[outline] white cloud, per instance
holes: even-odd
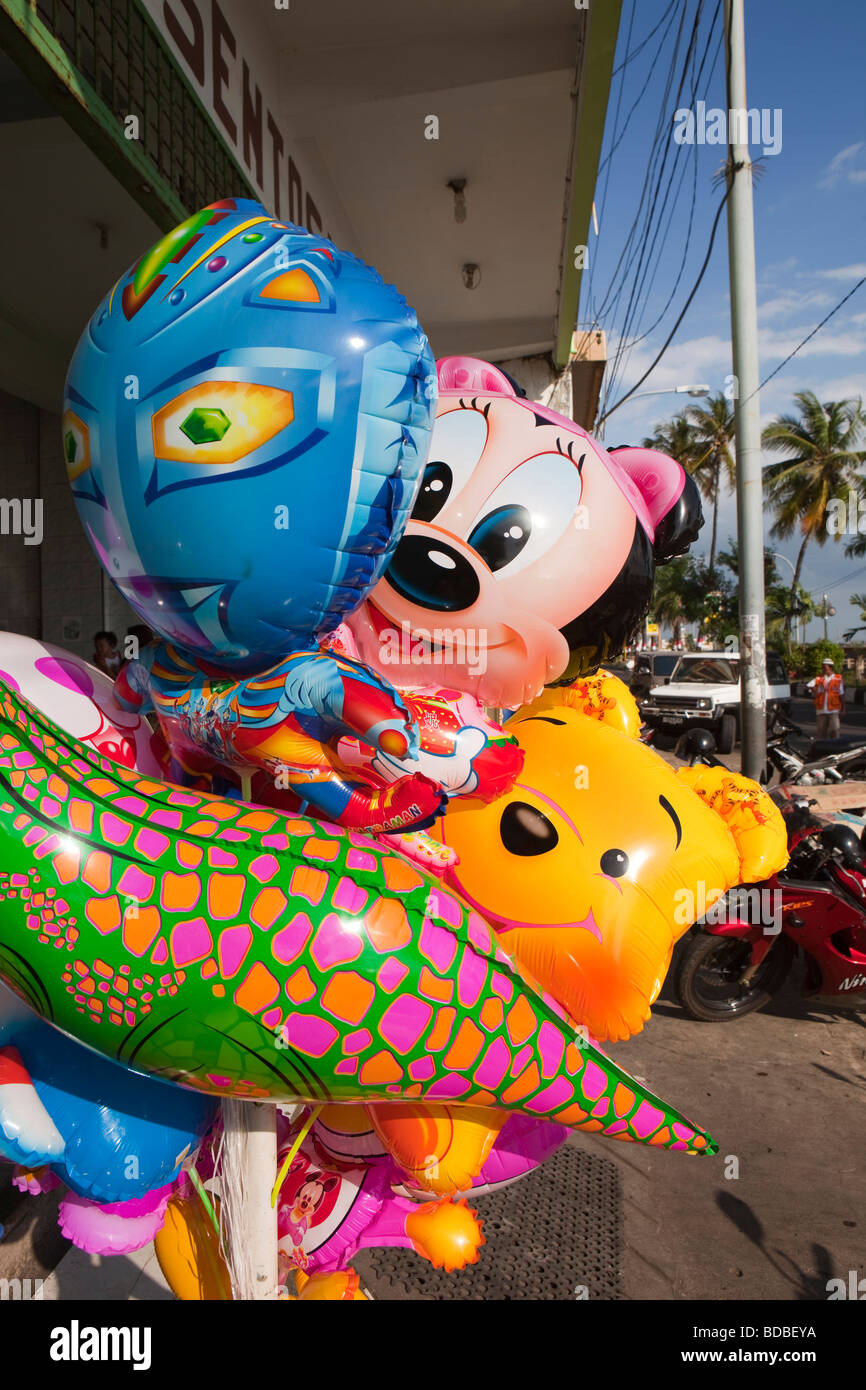
[[[641,391],[660,390],[670,386],[697,382],[712,381],[711,372],[723,375],[730,370],[731,354],[730,336],[710,334],[698,338],[673,343],[650,376],[640,387]],[[645,341],[633,350],[628,360],[627,383],[633,382],[643,375],[657,354],[659,346]],[[609,341],[609,361],[618,347],[616,340]]]
[[[828,326],[797,351],[797,358],[821,356],[853,356],[866,355],[866,333],[848,328],[844,331],[834,330]],[[807,327],[782,330],[759,327],[759,349],[762,362],[782,359],[795,350],[804,337],[815,325],[810,323]]]
[[[692,402],[686,394],[667,393],[667,389],[680,384],[707,383],[713,393],[725,390],[732,367],[731,338],[725,334],[707,334],[672,344],[650,376],[638,386],[637,399],[628,400],[612,417],[608,429],[608,438],[623,431],[631,438],[651,434],[656,423],[667,420]],[[790,410],[793,391],[806,388],[814,390],[821,400],[866,396],[866,374],[832,375],[839,367],[833,359],[861,359],[866,363],[866,314],[848,317],[842,330],[831,322],[799,350],[794,358],[761,392],[762,426],[778,413]],[[795,350],[820,316],[820,306],[827,301],[818,291],[798,298],[778,295],[779,302],[770,301],[770,318],[812,305],[809,319],[782,327],[759,323],[759,360],[762,379]],[[661,344],[644,341],[631,352],[624,378],[617,383],[606,405],[612,405],[648,369]],[[613,361],[619,342],[614,335],[608,339],[609,362]],[[638,394],[653,391],[666,392],[652,398]],[[768,317],[765,304],[758,312],[762,321]]]
[[[782,317],[794,312],[799,312],[810,306],[817,308],[830,307],[834,301],[831,295],[817,291],[802,293],[784,292],[773,297],[758,306],[759,319],[767,319],[777,317]]]
[[[791,256],[782,261],[770,263],[760,269],[759,279],[763,282],[765,278],[772,279],[780,275],[787,276],[798,266],[798,260],[796,257]]]
[[[866,369],[861,374],[845,376],[824,381],[814,388],[821,401],[836,401],[866,396]]]
[[[866,182],[866,143],[861,141],[846,147],[837,153],[823,171],[818,183],[819,188],[832,188],[842,181],[854,183]]]
[[[862,376],[851,375],[832,377],[821,372],[820,367],[810,364],[801,372],[796,372],[799,356],[762,390],[760,395],[761,429],[780,414],[797,413],[792,394],[797,390],[812,389],[821,401],[866,397],[866,373]],[[667,394],[654,397],[633,397],[611,416],[603,433],[607,445],[627,442],[634,443],[652,434],[657,426],[665,423],[690,404],[702,404],[684,395]],[[725,375],[730,371],[730,345],[726,344],[728,359],[714,372],[705,368],[704,372],[678,377],[679,382],[692,381],[703,376],[714,392],[725,389]],[[678,381],[673,375],[665,380],[655,374],[639,390],[656,389]],[[762,377],[776,363],[761,356]],[[632,380],[636,379],[637,373],[614,393],[618,399]],[[765,464],[773,460],[768,453],[764,458]]]
[[[866,275],[866,263],[861,262],[846,266],[822,270],[814,270],[810,272],[812,276],[836,281],[857,280]]]

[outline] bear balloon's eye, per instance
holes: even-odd
[[[516,801],[511,803],[503,810],[500,822],[500,837],[504,846],[509,853],[525,857],[549,853],[559,842],[558,832],[550,820],[534,807],[524,802]]]
[[[608,849],[601,857],[600,866],[602,873],[613,878],[621,877],[627,872],[629,865],[629,858],[620,848]]]
[[[453,483],[453,475],[448,465],[441,461],[427,463],[421,485],[412,513],[413,519],[421,521],[430,521],[435,517],[445,504],[451,492]]]

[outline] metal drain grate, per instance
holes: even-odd
[[[481,1219],[486,1240],[477,1264],[451,1274],[433,1268],[412,1251],[396,1249],[365,1250],[352,1262],[373,1298],[471,1301],[536,1300],[574,1301],[578,1286],[586,1286],[588,1299],[615,1300],[620,1298],[621,1234],[621,1185],[618,1167],[608,1159],[567,1144],[533,1173],[501,1191],[469,1202]]]

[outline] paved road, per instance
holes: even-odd
[[[862,1161],[864,1100],[866,1096],[866,1015],[808,1003],[800,996],[801,971],[797,968],[782,996],[766,1010],[733,1022],[701,1025],[684,1017],[667,984],[642,1035],[610,1050],[617,1059],[714,1134],[721,1146],[719,1159],[678,1161],[680,1156],[629,1145],[614,1155],[624,1177],[624,1296],[636,1299],[775,1299],[789,1301],[826,1299],[828,1279],[847,1276],[852,1268],[866,1275],[866,1177]]]
[[[846,713],[839,730],[843,736],[863,737],[866,742],[866,706],[848,701]],[[815,711],[813,701],[797,698],[791,704],[791,719],[803,728],[804,733],[814,736],[816,732]]]
[[[817,731],[814,704],[811,700],[796,698],[791,701],[790,717],[801,729],[806,738],[816,738]],[[845,717],[840,723],[840,734],[842,738],[862,738],[866,744],[866,706],[852,704],[848,704]],[[738,744],[730,755],[717,754],[724,763],[733,770],[741,770],[741,746]],[[670,749],[658,748],[661,755],[674,766],[682,765]]]
[[[677,1156],[628,1145],[613,1155],[622,1173],[624,1193],[624,1242],[623,1293],[633,1299],[772,1299],[801,1301],[827,1298],[827,1281],[855,1269],[866,1275],[866,1180],[862,1160],[863,1115],[866,1098],[866,1013],[813,1003],[802,996],[803,966],[798,962],[778,999],[766,1010],[726,1024],[700,1024],[686,1018],[676,1001],[669,976],[649,1023],[639,1037],[610,1049],[616,1059],[716,1135],[724,1161],[669,1162]],[[795,698],[790,715],[808,736],[816,733],[813,702]],[[866,738],[866,707],[850,704],[840,732]],[[723,759],[732,769],[740,766],[740,747]],[[661,755],[674,766],[681,765],[671,752]]]

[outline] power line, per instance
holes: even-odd
[[[669,5],[657,23],[645,38],[632,52],[628,53],[624,61],[615,68],[610,76],[614,77],[619,74],[642,50],[662,25],[670,12],[674,7],[676,0],[670,0]],[[630,41],[631,29],[630,23],[628,41],[626,47]]]
[[[670,30],[673,26],[673,18],[658,46],[643,84],[629,110],[622,129],[601,162],[597,171],[596,178],[608,167],[613,156],[625,135],[634,113],[641,101],[647,90]],[[620,97],[624,86],[624,78],[620,84]],[[616,137],[617,118],[614,127],[614,136]],[[680,30],[682,27],[683,18],[681,15]]]
[[[599,418],[596,424],[600,425],[612,413],[634,394],[656,367],[669,346],[687,311],[701,283],[709,263],[721,214],[729,196],[730,188],[729,184],[718,206],[712,227],[706,255],[694,285],[679,315],[662,347],[650,366],[643,375],[627,393]]]
[[[820,584],[813,590],[807,592],[810,596],[815,593],[828,591],[833,588],[849,583],[859,575],[866,573],[866,566],[858,568],[837,580],[829,583]]]
[[[760,384],[756,391],[746,398],[748,400],[766,385],[819,331],[838,311],[866,281],[865,275],[854,286],[797,346]]]
[[[608,300],[615,284],[620,283],[620,288],[614,298],[614,305],[622,292],[622,286],[637,252],[637,248],[632,249],[629,255],[629,249],[640,222],[650,183],[650,171],[656,157],[662,133],[662,121],[667,94],[670,88],[673,70],[685,23],[686,12],[684,7],[681,13],[667,86],[658,120],[645,176],[636,212],[609,284],[601,304],[595,315],[596,320],[600,319],[606,309]],[[629,120],[645,91],[667,36],[665,35],[655,57],[643,88],[630,112],[620,137],[624,134]],[[623,276],[620,278],[620,268],[627,255],[629,256]],[[612,149],[606,158],[614,154]]]
[[[656,173],[653,201],[644,225],[643,246],[631,287],[617,347],[605,385],[605,402],[610,399],[623,375],[633,348],[651,334],[664,317],[677,292],[688,262],[693,230],[697,180],[697,145],[692,150],[692,192],[684,246],[675,280],[664,304],[651,325],[637,336],[632,336],[643,320],[660,270],[663,255],[688,168],[688,161],[683,162],[677,179],[677,162],[681,148],[675,145],[675,156],[662,197],[659,218],[654,224],[654,213],[661,193],[670,144]],[[689,72],[690,101],[692,105],[704,82],[711,80],[721,50],[722,34],[714,47],[713,39],[721,12],[721,5],[714,7],[698,64],[697,36],[702,16],[703,0],[698,1],[691,37],[684,60],[675,105],[680,105]],[[618,293],[611,305],[611,313],[615,312]],[[708,77],[703,76],[710,62]]]
[[[629,344],[629,349],[635,347],[652,333],[664,317],[674,297],[684,273],[691,244],[696,197],[698,161],[698,146],[696,142],[692,147],[693,155],[693,184],[686,240],[680,267],[666,302],[653,323],[642,333]],[[713,76],[721,51],[723,35],[719,35],[709,79]],[[676,206],[674,202],[664,233],[664,239],[666,240]],[[684,180],[686,166],[684,166],[681,184]],[[648,289],[648,294],[654,282],[654,278]],[[698,81],[701,75],[699,71]]]
[[[648,246],[645,265],[634,286],[635,305],[631,318],[636,328],[640,326],[656,280],[668,234],[678,202],[678,198],[687,169],[685,160],[675,196],[672,200],[657,257],[656,248],[661,231],[661,221],[653,231]],[[698,148],[696,143],[692,148],[693,156],[693,181],[692,196],[684,248],[679,269],[673,287],[661,312],[651,326],[638,337],[629,339],[629,316],[624,320],[617,365],[621,375],[633,347],[649,335],[664,316],[673,299],[685,269],[691,244],[697,182]],[[720,15],[720,6],[716,7],[709,26],[699,67],[695,75],[694,70],[696,51],[693,46],[701,16],[699,4],[693,35],[691,65],[693,71],[690,100],[692,106],[701,86],[712,43],[713,34]],[[661,209],[662,217],[671,197],[676,170],[675,157]],[[685,74],[684,70],[676,100],[677,107],[681,99]],[[720,49],[720,41],[714,54],[710,75],[714,71]],[[609,379],[608,398],[613,386],[613,373]]]
[[[626,243],[627,248],[643,217],[642,233],[631,252],[610,305],[608,316],[613,318],[627,285],[630,285],[618,350],[604,386],[604,401],[609,400],[625,350],[622,344],[626,339],[638,289],[642,281],[648,245],[654,245],[655,237],[650,242],[650,232],[653,227],[656,209],[672,144],[667,128],[668,103],[672,95],[679,52],[688,16],[688,6],[684,5],[659,110],[639,206]],[[676,100],[681,97],[689,66],[693,63],[697,36],[704,0],[697,0],[691,31],[682,61]],[[644,216],[644,204],[651,189],[649,205]],[[633,277],[630,270],[637,256],[637,266]],[[679,147],[675,147],[673,169],[679,154]],[[604,311],[607,295],[599,313]],[[672,174],[665,200],[669,194]]]
[[[609,399],[625,357],[631,321],[637,313],[641,290],[653,255],[658,237],[658,225],[653,223],[672,143],[669,139],[661,143],[666,125],[667,107],[672,87],[676,57],[679,46],[679,37],[659,114],[650,166],[655,165],[652,198],[646,216],[636,268],[631,282],[616,353],[605,385],[605,399]],[[683,60],[674,106],[678,105],[681,98],[689,67],[693,65],[702,10],[704,0],[697,0],[691,32]],[[661,213],[663,218],[676,170],[679,147],[676,147]],[[614,315],[620,294],[611,304],[610,315]],[[626,288],[624,277],[622,289]],[[656,158],[661,150],[661,159]]]
[[[610,153],[617,148],[617,132],[625,79],[623,75],[620,80],[617,96],[613,125],[613,149]],[[597,226],[604,224],[604,217],[610,173],[609,153],[604,186],[600,202],[599,215]],[[591,313],[593,282],[595,263],[595,253],[590,260],[587,297]],[[626,53],[631,40],[631,33],[635,15],[637,0],[632,0],[632,5],[626,42]],[[621,65],[621,69],[625,68],[629,60],[627,56],[626,62]],[[597,173],[597,180],[601,171],[601,167]]]

